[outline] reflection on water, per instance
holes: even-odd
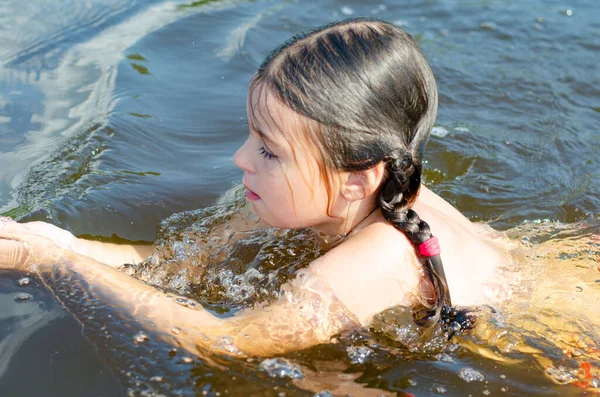
[[[56,395],[79,395],[79,390],[96,390],[98,395],[120,395],[126,387],[139,396],[144,390],[176,395],[213,394],[310,395],[327,390],[343,395],[383,395],[407,392],[419,395],[579,395],[580,389],[564,382],[590,388],[598,387],[597,314],[599,308],[598,236],[600,120],[600,80],[596,55],[600,47],[600,29],[594,0],[582,1],[572,8],[554,1],[507,2],[393,1],[372,2],[222,1],[47,1],[24,3],[11,0],[0,3],[0,211],[18,218],[47,220],[83,235],[151,241],[159,233],[158,247],[150,261],[130,270],[143,280],[199,298],[223,316],[276,294],[280,284],[324,249],[316,239],[302,231],[288,232],[256,228],[252,217],[239,218],[248,231],[233,233],[226,226],[241,204],[212,206],[220,195],[241,179],[230,157],[245,138],[245,93],[251,75],[269,50],[300,30],[347,16],[373,15],[390,20],[415,36],[431,63],[440,87],[440,113],[434,136],[428,147],[424,182],[470,217],[506,231],[522,248],[518,271],[522,288],[499,312],[483,319],[472,334],[424,345],[412,328],[397,325],[406,313],[398,309],[382,314],[372,332],[353,330],[342,335],[334,343],[287,355],[277,362],[243,361],[215,356],[190,359],[157,342],[153,335],[140,336],[137,324],[119,318],[117,310],[83,299],[86,291],[63,285],[81,304],[77,316],[85,327],[85,339],[78,335],[79,327],[36,281],[28,289],[31,300],[13,300],[20,275],[2,273],[0,287],[3,325],[0,329],[0,395],[21,395],[24,363],[50,356],[59,380],[77,368],[82,388],[58,387],[50,378],[36,377],[40,390],[56,390]],[[228,244],[229,251],[197,249]],[[37,339],[59,352],[42,351]]]

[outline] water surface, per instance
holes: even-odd
[[[524,224],[595,222],[600,210],[600,72],[597,55],[600,48],[600,10],[595,0],[582,0],[570,5],[557,1],[323,1],[316,3],[293,1],[205,1],[193,2],[133,1],[41,1],[26,3],[7,0],[0,7],[0,212],[22,220],[46,220],[79,234],[102,238],[153,241],[158,223],[172,213],[208,206],[242,177],[230,159],[247,135],[245,100],[247,83],[269,50],[301,30],[344,17],[364,15],[384,18],[404,28],[417,39],[437,78],[440,95],[440,110],[435,131],[427,150],[425,183],[471,218],[505,230]],[[327,388],[328,377],[347,372],[349,388],[364,384],[388,393],[407,392],[423,395],[479,395],[486,392],[497,395],[579,395],[580,389],[555,385],[530,361],[518,366],[502,365],[466,350],[445,352],[453,361],[440,359],[439,353],[420,355],[390,348],[371,334],[350,335],[338,345],[324,346],[288,356],[308,374],[322,372],[303,382],[269,377],[255,364],[222,358],[200,359],[191,363],[168,361],[170,346],[148,346],[145,357],[158,357],[149,364],[137,365],[133,374],[122,373],[113,349],[96,349],[98,334],[77,332],[80,327],[38,283],[27,288],[32,300],[15,302],[17,274],[0,274],[0,303],[7,326],[1,332],[0,395],[35,395],[41,389],[48,395],[80,395],[82,387],[92,395],[114,395],[136,386],[136,378],[157,391],[195,395],[203,392],[238,395],[249,390],[258,395],[310,395]],[[468,382],[458,375],[465,368],[475,368],[486,380]],[[35,361],[53,364],[23,372],[21,363]],[[82,384],[80,389],[71,382],[55,382],[70,376]],[[362,360],[357,345],[373,350]],[[125,335],[134,323],[115,333],[117,340]],[[169,381],[157,382],[148,379],[160,375]],[[57,350],[42,349],[40,339]],[[30,323],[22,319],[28,306]],[[49,371],[56,371],[53,377],[38,375]]]

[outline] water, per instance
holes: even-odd
[[[348,16],[374,15],[396,23],[416,37],[438,80],[440,109],[436,130],[427,150],[425,183],[471,218],[504,230],[526,225],[519,233],[536,243],[545,239],[576,240],[590,233],[577,222],[597,224],[600,202],[600,72],[597,55],[600,48],[600,8],[595,0],[566,3],[558,1],[331,1],[312,3],[293,1],[224,1],[176,2],[42,1],[25,3],[7,0],[0,8],[0,212],[20,219],[50,221],[80,235],[109,240],[152,241],[159,221],[174,213],[208,206],[242,178],[230,159],[245,137],[245,97],[248,80],[266,54],[285,39],[303,29]],[[82,328],[34,278],[28,286],[17,285],[23,274],[0,274],[0,302],[3,325],[0,329],[0,396],[23,395],[125,395],[126,389],[170,394],[311,395],[328,390],[336,394],[375,395],[409,392],[418,395],[580,395],[580,388],[557,385],[545,376],[534,354],[507,353],[517,364],[490,359],[487,351],[452,345],[416,353],[398,342],[397,329],[382,327],[380,332],[355,332],[340,336],[337,344],[319,346],[264,365],[221,357],[190,358],[174,355],[152,338],[137,344],[132,340],[139,331],[135,323],[113,324],[110,335],[119,343],[105,347],[103,327],[92,319]],[[531,333],[521,335],[551,358],[558,352]],[[586,271],[599,254],[583,255],[581,250],[574,253]],[[303,373],[303,378],[273,377],[262,369],[276,366],[275,373]],[[597,294],[597,285],[576,284],[586,293]],[[110,308],[92,307],[94,313],[111,316]],[[566,230],[552,229],[550,220],[567,224]],[[554,377],[570,375],[557,365]],[[221,279],[240,287],[234,275]],[[30,294],[29,300],[15,300],[16,294]],[[118,355],[114,346],[122,346],[125,353]],[[519,317],[515,326],[529,321]]]

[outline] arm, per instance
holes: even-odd
[[[117,268],[127,263],[139,263],[148,257],[153,251],[153,245],[144,245],[138,244],[134,245],[128,244],[116,244],[82,239],[77,237],[73,251],[112,267]]]
[[[222,319],[212,315],[192,300],[160,291],[90,258],[58,247],[52,241],[27,234],[22,225],[11,223],[0,229],[0,266],[35,271],[49,285],[85,285],[89,294],[116,309],[126,317],[133,317],[145,328],[153,332],[158,331],[162,338],[195,354],[202,350],[209,350],[234,355],[255,355],[266,356],[304,348],[326,341],[341,330],[354,324],[352,318],[325,283],[319,278],[307,272],[302,274],[290,285],[283,289],[282,299],[265,308],[247,310],[233,317]]]
[[[58,247],[75,252],[81,255],[89,257],[97,261],[115,268],[119,267],[126,263],[134,263],[141,262],[152,253],[153,245],[135,245],[106,243],[78,238],[68,231],[48,223],[42,222],[30,222],[21,224],[28,232],[39,237],[48,239],[55,243]]]

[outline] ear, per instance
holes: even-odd
[[[364,199],[370,196],[378,190],[385,173],[385,166],[382,161],[375,166],[369,169],[355,172],[347,173],[342,181],[341,195],[348,201],[351,202]]]

